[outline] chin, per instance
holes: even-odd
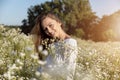
[[[55,38],[55,36],[51,36],[51,38]]]
[[[58,38],[54,36],[53,38]]]

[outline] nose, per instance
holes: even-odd
[[[48,27],[47,29],[47,33],[48,35],[52,35],[52,29]]]

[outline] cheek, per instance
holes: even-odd
[[[61,33],[61,30],[58,28],[57,27],[56,32],[56,33],[58,37]]]
[[[56,24],[53,29],[55,33],[55,34],[59,35],[61,30],[61,28],[60,24]]]
[[[57,33],[61,32],[59,31],[61,30],[57,27],[53,30]]]

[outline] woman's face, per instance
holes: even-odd
[[[54,38],[59,38],[60,34],[61,27],[61,23],[56,21],[56,20],[53,19],[49,17],[45,17],[47,18],[43,19],[42,23],[42,27],[46,34]]]

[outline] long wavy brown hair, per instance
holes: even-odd
[[[37,17],[35,23],[36,21],[35,25],[31,31],[31,35],[32,34],[35,47],[36,52],[39,53],[39,59],[42,60],[43,59],[42,56],[43,55],[38,52],[38,47],[39,45],[43,45],[44,46],[42,43],[42,41],[44,41],[46,39],[52,39],[52,37],[48,36],[45,32],[42,27],[42,21],[47,17],[48,17],[55,20],[60,23],[62,23],[61,20],[54,14],[49,12],[47,13],[43,13],[41,14]],[[63,27],[63,26],[64,25],[60,26]],[[50,43],[49,41],[48,45]],[[45,47],[44,48],[45,50]]]

